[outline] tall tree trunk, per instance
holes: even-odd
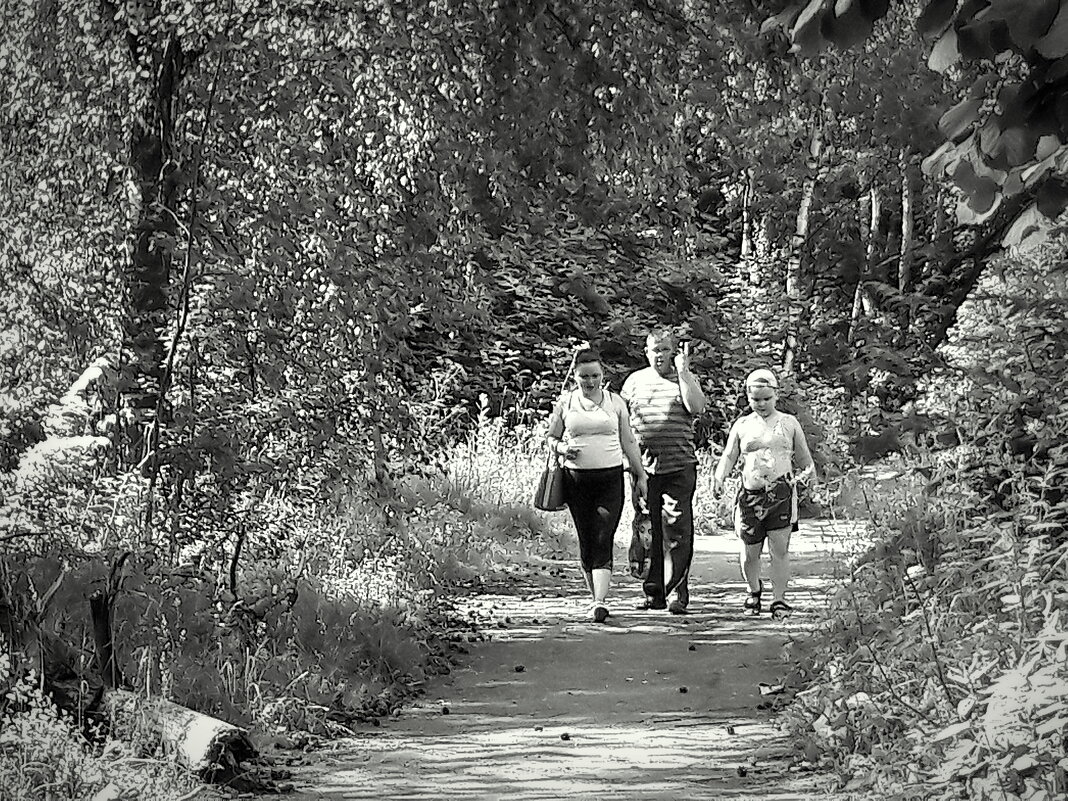
[[[865,241],[865,256],[855,289],[847,338],[850,345],[856,341],[856,331],[862,315],[870,318],[875,312],[875,307],[865,283],[874,277],[875,258],[877,253],[878,221],[881,214],[881,204],[877,186],[873,182],[866,197],[862,196],[859,220],[862,236]]]
[[[385,407],[382,402],[379,381],[383,359],[380,328],[382,324],[379,309],[375,309],[373,320],[370,325],[371,334],[367,339],[367,346],[364,354],[365,384],[366,397],[371,409],[368,421],[368,435],[372,448],[371,453],[374,484],[380,497],[388,497],[392,490],[392,478],[389,468],[389,456],[383,432],[383,425],[386,421],[383,412]]]
[[[940,252],[944,252],[948,249],[949,241],[952,235],[952,226],[949,221],[946,209],[946,189],[939,183],[936,187],[933,231],[931,241],[936,244]]]
[[[749,302],[747,308],[748,325],[750,334],[748,338],[754,350],[754,356],[759,360],[773,363],[779,342],[772,339],[773,327],[772,323],[776,318],[777,297],[779,284],[774,280],[770,221],[767,216],[761,216],[756,220],[754,241],[755,248],[750,261],[750,269]]]
[[[766,215],[761,215],[756,208],[756,185],[755,170],[749,169],[745,172],[742,199],[743,230],[742,234],[740,268],[743,277],[746,300],[743,313],[749,341],[758,357],[763,358],[770,350],[770,338],[767,334],[769,314],[768,290],[765,278],[765,269],[769,260],[770,243],[769,222]]]
[[[123,459],[127,465],[147,463],[152,457],[154,446],[150,435],[161,396],[166,352],[163,336],[168,324],[168,290],[171,273],[171,250],[176,232],[177,176],[175,129],[177,94],[186,59],[177,40],[172,38],[161,51],[152,54],[153,73],[157,76],[145,108],[137,115],[131,138],[130,163],[139,192],[140,207],[129,260],[124,271],[126,298],[123,363],[126,406],[133,412],[134,422],[125,429],[127,436],[122,448]],[[138,45],[131,44],[133,59],[138,64]]]
[[[912,273],[914,238],[914,200],[913,169],[907,149],[903,147],[899,154],[899,163],[901,178],[901,240],[898,271],[898,290],[901,296],[901,305],[898,320],[898,345],[902,346],[907,342],[911,320],[911,312],[908,297],[912,284]]]
[[[755,246],[753,234],[752,204],[755,187],[755,178],[754,171],[751,167],[745,171],[745,184],[742,191],[742,234],[740,256],[743,266],[747,267],[749,284],[754,285],[759,284],[759,271],[754,274],[754,270],[757,266],[753,261]]]
[[[873,177],[868,192],[861,195],[858,211],[858,223],[864,248],[864,257],[861,263],[853,298],[847,335],[847,343],[854,357],[856,353],[853,349],[857,341],[857,332],[863,317],[871,318],[876,311],[866,283],[874,278],[881,204],[878,188]],[[853,377],[844,382],[846,396],[843,417],[843,427],[848,431],[856,431],[861,405],[858,401],[865,388],[863,378]]]
[[[803,182],[801,198],[798,208],[794,233],[791,242],[786,267],[785,286],[788,316],[782,370],[785,375],[793,375],[796,365],[802,314],[802,277],[803,257],[807,243],[811,208],[818,176],[819,163],[822,150],[822,126],[818,120],[814,126],[810,147],[809,174]]]

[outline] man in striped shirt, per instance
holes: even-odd
[[[668,608],[673,614],[685,614],[689,603],[688,573],[692,559],[694,534],[693,509],[697,462],[694,445],[694,420],[705,408],[707,401],[702,388],[690,369],[690,346],[688,342],[676,354],[676,340],[672,331],[663,328],[647,335],[645,352],[650,365],[631,374],[623,384],[621,395],[628,404],[631,420],[648,477],[648,506],[652,535],[649,551],[650,567],[643,584],[646,599],[641,608],[654,609]],[[667,600],[672,591],[676,594],[669,607]]]

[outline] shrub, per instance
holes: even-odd
[[[14,675],[8,644],[4,642],[0,651],[0,799],[15,801],[56,801],[61,798],[77,801],[95,796],[106,789],[111,798],[157,798],[164,801],[186,797],[197,782],[171,761],[161,758],[131,759],[128,746],[108,740],[93,749],[84,738],[77,722],[61,710],[42,692],[38,674],[31,671],[19,676]]]
[[[475,578],[492,579],[524,559],[570,550],[545,516],[530,509],[525,496],[537,468],[531,460],[533,434],[484,424],[457,453],[447,474],[402,476],[387,503],[349,491],[326,503],[319,497],[251,490],[228,499],[229,515],[221,514],[208,484],[190,489],[184,501],[197,510],[176,529],[164,527],[164,540],[147,549],[138,522],[147,486],[130,476],[54,480],[51,493],[34,494],[38,504],[25,503],[31,491],[23,486],[11,498],[48,536],[31,538],[3,559],[2,590],[18,608],[41,608],[40,629],[73,646],[70,666],[85,676],[94,674],[88,599],[93,590],[118,586],[113,623],[121,672],[137,691],[162,696],[266,734],[297,729],[325,735],[342,731],[346,723],[389,713],[420,687],[430,674],[450,669],[448,589]],[[122,564],[118,584],[108,577],[109,566]]]
[[[805,672],[820,682],[801,692],[786,719],[811,750],[836,768],[847,790],[870,788],[889,798],[954,797],[963,788],[974,798],[1000,798],[1006,793],[1036,799],[1062,797],[1066,789],[1064,745],[1068,729],[1068,659],[1065,655],[1068,644],[1068,499],[1063,496],[1064,475],[1068,474],[1068,447],[1055,444],[1042,459],[1009,459],[1003,438],[991,437],[982,444],[926,456],[922,463],[904,464],[906,478],[897,491],[868,497],[876,542],[854,565],[852,580],[838,591],[826,620],[810,640],[795,650]],[[1045,419],[1043,442],[1063,443],[1068,435],[1068,409]]]

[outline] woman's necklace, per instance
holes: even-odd
[[[581,408],[585,411],[593,411],[602,405],[604,398],[604,392],[603,389],[598,391],[600,396],[598,400],[594,400],[585,396],[581,391],[579,392],[580,404]]]

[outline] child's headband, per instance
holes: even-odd
[[[774,373],[767,369],[762,368],[752,371],[747,377],[745,383],[747,388],[752,387],[764,386],[777,389],[778,387],[778,382]]]

